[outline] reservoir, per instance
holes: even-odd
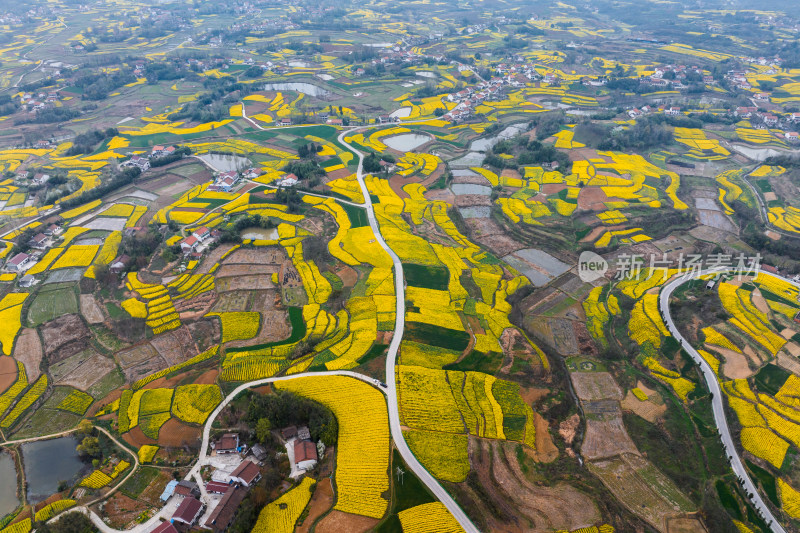
[[[27,495],[29,502],[39,502],[57,492],[61,481],[73,482],[77,480],[81,471],[90,469],[80,459],[76,449],[79,441],[75,438],[71,436],[48,440],[26,443],[21,446],[22,455],[28,488]]]
[[[422,145],[431,140],[430,136],[414,133],[408,133],[389,137],[382,140],[382,142],[392,149],[403,152],[408,152]]]
[[[20,502],[17,493],[17,474],[13,458],[11,454],[6,452],[0,452],[0,480],[4,481],[0,484],[0,517],[4,516],[16,509]]]

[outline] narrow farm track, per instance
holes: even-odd
[[[478,533],[478,529],[451,496],[439,483],[418,461],[408,446],[404,438],[400,422],[396,382],[396,363],[399,346],[403,336],[405,323],[405,284],[402,264],[396,253],[387,245],[380,232],[380,228],[375,217],[373,204],[364,180],[363,169],[364,154],[352,146],[344,140],[345,135],[360,128],[342,131],[338,139],[341,144],[357,154],[359,161],[357,171],[357,178],[364,197],[370,226],[379,244],[390,256],[394,265],[396,297],[396,320],[394,333],[388,350],[386,364],[386,382],[388,390],[388,408],[391,434],[397,448],[407,465],[428,488],[448,509],[467,533]]]
[[[723,394],[718,379],[710,365],[686,339],[679,332],[670,314],[669,303],[670,298],[675,290],[682,285],[705,274],[727,272],[723,269],[702,271],[693,277],[678,277],[664,285],[659,294],[659,307],[662,317],[670,332],[700,368],[708,388],[712,395],[712,408],[715,422],[726,453],[729,454],[731,468],[740,480],[746,493],[751,496],[750,500],[755,509],[764,519],[773,533],[786,533],[784,529],[765,503],[747,472],[739,456],[725,415],[723,403]],[[792,282],[784,278],[780,279],[800,288],[800,284]]]

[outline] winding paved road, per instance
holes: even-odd
[[[731,467],[736,475],[743,483],[743,488],[748,495],[752,495],[750,501],[774,533],[785,533],[784,529],[763,500],[755,485],[750,478],[738,454],[725,414],[723,404],[723,394],[716,375],[711,367],[690,343],[679,332],[671,316],[669,308],[669,301],[673,292],[683,284],[705,274],[721,272],[726,270],[705,270],[692,277],[679,276],[665,284],[659,294],[659,307],[663,318],[670,332],[693,359],[700,368],[707,385],[712,395],[712,408],[715,422],[726,453],[730,458]],[[799,287],[800,285],[783,278],[779,278]]]
[[[415,474],[448,509],[458,521],[466,533],[479,533],[477,528],[451,496],[439,483],[418,461],[408,446],[403,435],[400,422],[395,373],[398,350],[403,337],[405,321],[405,284],[402,264],[399,258],[384,240],[375,216],[370,195],[365,183],[363,173],[363,164],[364,154],[345,141],[345,135],[360,128],[342,131],[338,138],[340,143],[357,154],[359,161],[356,175],[364,197],[370,226],[378,242],[391,258],[394,266],[396,297],[396,320],[394,333],[388,351],[386,363],[386,382],[388,390],[388,408],[391,434],[397,448],[407,465]]]

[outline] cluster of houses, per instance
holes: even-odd
[[[211,230],[204,226],[193,231],[192,234],[181,240],[179,243],[181,251],[184,255],[199,258],[205,248],[214,240],[219,237],[220,234],[218,230]]]
[[[249,456],[247,448],[240,443],[238,434],[228,432],[212,445],[217,455],[248,454],[229,475],[225,475],[225,481],[213,480],[206,482],[202,491],[198,484],[190,480],[172,481],[166,485],[160,499],[165,503],[174,497],[180,500],[170,520],[160,523],[151,533],[178,533],[178,526],[183,530],[197,526],[219,533],[224,532],[231,524],[241,503],[248,492],[262,477],[258,461],[266,459],[266,451],[260,446],[263,455],[259,454],[256,445],[251,450]],[[204,493],[208,495],[222,496],[213,508],[202,521],[207,509],[207,502],[211,502],[211,498],[203,498]]]
[[[6,271],[19,274],[24,272],[33,266],[41,256],[43,252],[52,247],[55,241],[63,232],[62,228],[56,224],[50,224],[47,228],[33,236],[29,242],[30,252],[21,252],[14,255],[6,262],[5,267]],[[35,283],[34,276],[27,275],[20,278],[20,285],[24,287],[29,287]]]
[[[740,106],[733,111],[733,115],[738,118],[751,120],[756,119],[760,120],[764,126],[774,128],[782,124],[786,127],[796,126],[800,121],[800,113],[796,112],[789,114],[782,118],[768,111],[764,111],[754,106]],[[786,140],[792,142],[800,142],[800,134],[796,131],[786,131],[782,134]]]
[[[59,100],[59,91],[48,91],[50,92],[29,93],[25,93],[20,96],[20,104],[27,112],[34,112],[42,110],[52,106]]]
[[[260,465],[267,459],[267,450],[258,443],[251,448],[241,442],[238,433],[226,433],[211,444],[214,456],[225,457],[240,461],[230,473],[215,472],[210,480],[205,483],[202,489],[196,482],[187,480],[169,482],[161,495],[162,502],[166,503],[175,498],[177,506],[170,519],[159,524],[149,533],[177,533],[196,527],[210,530],[215,533],[223,533],[232,523],[241,504],[248,492],[262,477]],[[317,462],[317,447],[311,442],[309,428],[292,426],[284,429],[280,432],[286,444],[288,453],[290,448],[294,453],[287,454],[295,459],[292,465],[292,474],[296,477],[313,468]],[[209,503],[213,506],[209,512]]]
[[[140,171],[145,172],[151,167],[151,160],[172,155],[176,150],[176,146],[171,146],[155,145],[152,149],[149,155],[145,157],[137,155],[133,155],[129,160],[119,165],[123,167],[139,168]]]
[[[317,445],[312,442],[309,429],[305,426],[298,427],[294,426],[290,426],[281,430],[281,436],[285,443],[286,448],[290,458],[293,459],[291,468],[293,477],[301,475],[308,470],[312,469],[317,463],[319,454]]]
[[[475,107],[479,105],[489,98],[497,100],[501,99],[504,91],[504,86],[509,85],[517,86],[522,84],[511,75],[501,77],[495,77],[488,81],[482,81],[476,84],[474,88],[468,87],[460,91],[448,95],[447,99],[452,102],[458,102],[455,107],[443,115],[443,119],[456,123],[464,121],[473,115]]]
[[[207,190],[213,192],[231,192],[240,183],[242,179],[250,179],[250,180],[258,178],[262,173],[260,169],[254,167],[250,167],[240,172],[236,171],[229,171],[221,172],[216,175],[212,184],[207,187]]]

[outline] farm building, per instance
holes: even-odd
[[[245,460],[235,469],[231,475],[231,480],[235,482],[240,483],[248,487],[257,482],[261,477],[261,473],[258,466],[251,461]]]
[[[206,491],[210,493],[220,494],[224,494],[230,488],[229,484],[216,481],[209,481],[206,485]]]
[[[20,272],[25,270],[31,259],[29,255],[25,253],[18,253],[9,260],[6,265],[6,269],[10,271]]]
[[[214,448],[217,454],[224,454],[237,453],[239,446],[239,435],[234,433],[226,433],[215,443]]]
[[[204,524],[206,528],[210,528],[216,533],[222,533],[230,526],[242,501],[247,493],[246,490],[234,486],[230,486],[220,501]]]
[[[185,480],[181,480],[178,484],[175,489],[174,494],[179,496],[188,497],[190,496],[195,497],[200,497],[200,491],[198,485],[194,482]]]
[[[178,533],[178,531],[172,523],[168,521],[165,521],[160,523],[157,527],[149,533]]]
[[[316,465],[318,459],[316,446],[311,441],[305,440],[297,440],[294,444],[295,463],[298,469],[304,470],[308,470],[312,468]]]
[[[194,525],[205,510],[205,505],[194,497],[186,497],[181,503],[173,515],[173,520],[176,521],[181,522],[190,526]]]

